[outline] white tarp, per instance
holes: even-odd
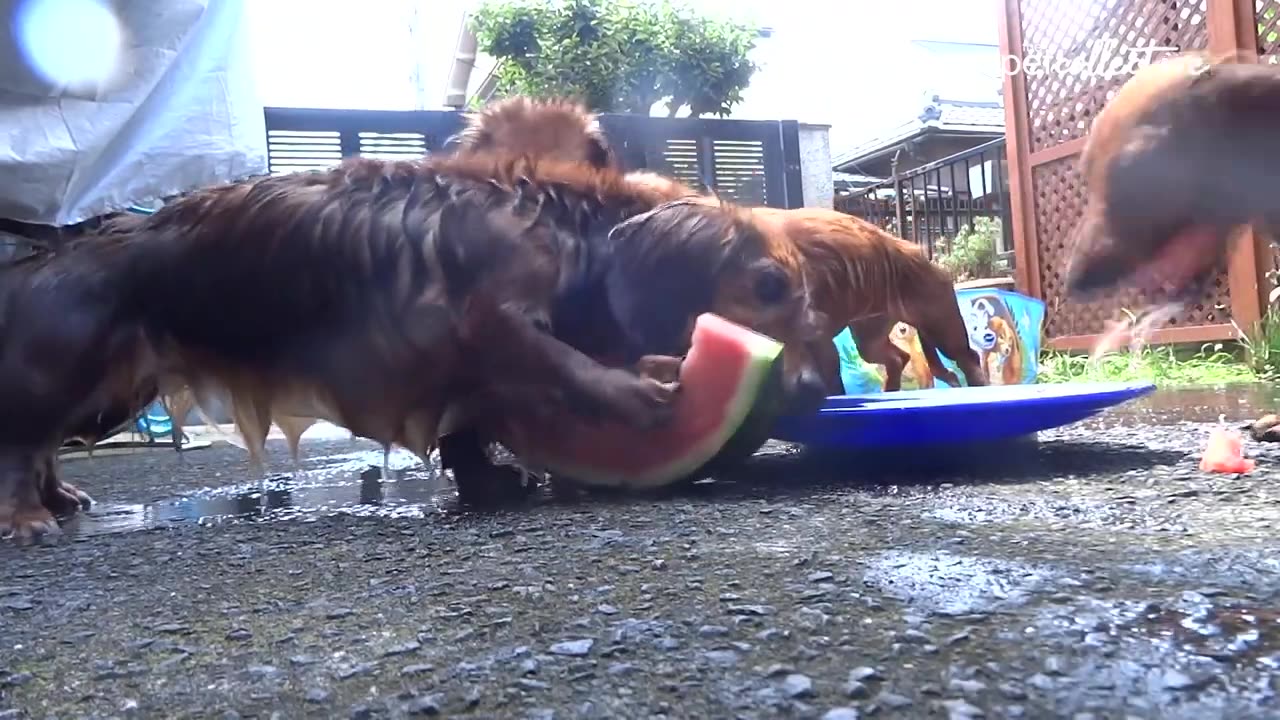
[[[88,89],[54,85],[42,78],[31,58],[33,43],[49,41],[26,36],[14,18],[31,17],[30,11],[84,7],[85,0],[0,0],[13,31],[0,38],[0,217],[48,225],[66,225],[204,186],[268,172],[263,107],[255,91],[244,0],[97,0],[113,10],[124,33],[116,73],[109,81]],[[70,37],[76,36],[73,13],[63,13]],[[57,48],[64,58],[74,47]]]

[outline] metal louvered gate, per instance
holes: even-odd
[[[749,121],[714,119],[660,118],[606,113],[599,118],[606,135],[626,169],[649,169],[676,177],[698,188],[714,190],[726,198],[747,205],[787,208],[803,207],[797,122],[793,121]],[[280,174],[332,166],[344,157],[411,158],[442,150],[448,139],[463,127],[462,113],[447,111],[371,111],[316,109],[266,108],[265,114],[271,174]]]

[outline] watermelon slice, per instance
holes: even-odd
[[[1256,467],[1256,461],[1243,457],[1243,441],[1239,433],[1220,427],[1212,429],[1207,445],[1200,462],[1200,470],[1207,472],[1234,473],[1248,473]]]
[[[522,422],[514,418],[506,418],[513,435],[522,439],[517,453],[522,462],[549,470],[554,476],[584,485],[626,488],[656,488],[706,476],[722,465],[748,458],[766,442],[782,406],[780,393],[783,344],[708,312],[696,318],[691,347],[679,370],[681,387],[671,421],[654,430],[640,431],[617,423],[565,417],[554,421]]]

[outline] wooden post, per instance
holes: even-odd
[[[1034,191],[1030,160],[1030,145],[1025,78],[1020,74],[1011,74],[1006,71],[1003,80],[1004,105],[1006,117],[1006,152],[1008,163],[1007,181],[1010,188],[1010,212],[1016,260],[1017,291],[1029,296],[1042,299],[1037,232],[1034,209]],[[1023,53],[1021,10],[1020,0],[997,0],[1001,6],[998,13],[1000,51],[1002,60],[1011,56],[1021,58]]]
[[[1266,284],[1265,271],[1260,260],[1270,257],[1269,243],[1250,227],[1245,230],[1232,249],[1228,262],[1228,273],[1231,302],[1231,317],[1239,327],[1246,331],[1255,330],[1266,307],[1264,296]],[[1209,36],[1208,49],[1212,55],[1233,54],[1238,56],[1240,62],[1252,63],[1257,61],[1257,40],[1256,15],[1253,0],[1208,0],[1206,18]]]

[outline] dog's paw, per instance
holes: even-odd
[[[605,405],[616,418],[638,429],[650,429],[660,426],[669,420],[673,412],[673,402],[679,389],[678,383],[660,381],[640,376],[624,370],[608,369],[601,376],[599,386]]]
[[[537,478],[520,467],[509,465],[487,464],[452,469],[459,501],[462,505],[474,508],[497,508],[521,502],[528,498],[538,487]]]
[[[94,502],[93,498],[70,483],[55,479],[41,498],[44,507],[57,517],[63,517],[73,515],[82,510],[89,510]]]
[[[22,544],[58,537],[63,533],[53,514],[47,509],[41,506],[29,507],[10,505],[0,505],[0,537]]]

